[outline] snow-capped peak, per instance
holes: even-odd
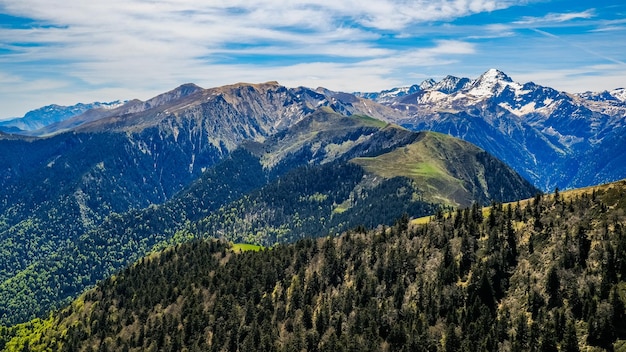
[[[390,90],[386,90],[381,92],[379,97],[382,98],[386,98],[399,97],[412,94],[418,91],[419,91],[419,87],[416,85],[411,85],[413,86],[408,86],[404,87],[394,88]]]
[[[419,86],[420,89],[422,90],[426,90],[431,88],[437,83],[434,79],[430,78],[431,79],[424,80]]]
[[[626,89],[622,88],[618,88],[611,91],[594,92],[590,91],[579,93],[573,94],[586,100],[595,101],[604,101],[618,103],[626,103]]]
[[[442,80],[433,86],[432,89],[448,94],[461,90],[467,87],[472,81],[467,78],[459,78],[454,76],[448,75]]]
[[[353,94],[358,97],[374,100],[382,103],[390,101],[396,98],[402,97],[408,95],[418,92],[421,88],[417,85],[413,85],[411,86],[399,87],[381,91],[382,92],[354,92]]]
[[[626,102],[626,88],[618,88],[611,91],[610,94],[617,99],[623,102]]]
[[[496,69],[490,69],[481,75],[479,78],[472,82],[471,87],[468,93],[472,95],[480,97],[493,95],[496,91],[505,87],[513,83],[513,80],[503,72]]]
[[[503,72],[497,69],[492,68],[490,69],[484,73],[483,73],[479,79],[496,79],[505,81],[509,82],[513,82],[511,78]]]

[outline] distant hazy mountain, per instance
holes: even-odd
[[[504,161],[525,177],[544,190],[585,186],[616,180],[626,176],[626,157],[623,151],[626,146],[626,106],[624,89],[617,89],[610,92],[573,94],[558,91],[529,82],[524,84],[517,83],[501,71],[492,69],[473,80],[449,76],[438,82],[428,81],[425,88],[408,95],[398,95],[392,99],[388,96],[380,100],[383,104],[405,113],[405,117],[388,119],[414,130],[432,130],[452,135],[469,141],[483,148]]]
[[[118,101],[104,103],[98,102],[87,104],[80,103],[72,106],[49,105],[26,113],[23,117],[0,121],[0,131],[23,134],[35,130],[42,128],[51,124],[60,122],[77,115],[79,115],[91,109],[106,110],[112,109],[124,104]]]

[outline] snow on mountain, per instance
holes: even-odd
[[[421,84],[422,89],[415,93],[383,102],[406,115],[403,119],[388,119],[413,130],[431,130],[452,135],[472,142],[500,158],[541,188],[548,191],[557,186],[562,189],[583,186],[612,181],[626,177],[626,165],[620,164],[626,143],[626,89],[622,88],[598,93],[588,92],[574,95],[530,82],[521,84],[497,69],[490,69],[474,80],[449,76],[438,82],[428,80]]]
[[[419,85],[414,85],[410,86],[393,88],[388,90],[384,90],[380,92],[357,92],[353,93],[355,96],[376,101],[380,103],[391,101],[396,98],[405,96],[413,94],[417,92],[421,89]]]
[[[622,102],[626,102],[626,88],[617,88],[619,89],[612,90],[610,93],[611,95]]]
[[[421,90],[425,90],[430,89],[437,83],[434,79],[426,79],[428,80],[424,80],[419,86]]]
[[[467,78],[460,78],[453,76],[449,75],[439,82],[435,83],[432,87],[432,89],[444,93],[448,94],[453,93],[468,87],[471,83],[471,80]]]
[[[522,86],[518,83],[513,82],[511,78],[499,70],[494,69],[490,69],[479,77],[479,78],[472,82],[467,92],[467,94],[477,97],[485,97],[492,96],[496,93],[500,92],[507,87],[511,86],[516,90],[521,90]]]
[[[592,101],[606,102],[609,101],[619,101],[619,99],[607,91],[599,92],[595,92],[587,91],[587,92],[575,94],[577,96],[584,99]]]

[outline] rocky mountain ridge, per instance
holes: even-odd
[[[259,139],[297,121],[304,114],[309,113],[320,106],[328,106],[343,114],[365,114],[415,130],[431,130],[452,135],[471,142],[495,155],[543,190],[548,191],[558,187],[563,189],[613,181],[626,175],[626,167],[620,150],[625,146],[622,136],[626,127],[626,89],[620,88],[603,92],[589,92],[573,94],[562,92],[530,82],[521,84],[497,69],[491,69],[476,79],[447,76],[440,81],[430,79],[408,87],[395,88],[381,92],[348,94],[325,89],[285,88],[274,82],[253,85],[240,84],[208,89],[204,89],[193,84],[186,84],[146,101],[132,100],[114,109],[93,109],[34,131],[21,132],[32,135],[41,136],[82,129],[89,131],[111,129],[119,131],[131,126],[136,131],[162,123],[159,128],[171,129],[174,135],[179,123],[189,123],[193,119],[196,130],[200,131],[199,117],[229,106],[229,98],[247,94],[237,87],[247,87],[261,94],[270,94],[262,104],[250,101],[236,108],[247,115],[269,110],[275,104],[276,114],[264,116],[249,125],[238,117],[213,116],[218,123],[234,125],[230,132],[221,131],[222,135],[208,142],[219,149],[232,148],[246,138]],[[300,110],[300,115],[289,115]]]

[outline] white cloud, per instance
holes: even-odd
[[[580,12],[560,13],[550,13],[545,16],[541,17],[523,17],[520,21],[516,21],[515,24],[536,26],[540,25],[551,24],[566,22],[571,21],[577,19],[589,19],[595,17],[595,11],[592,9]]]
[[[626,27],[624,26],[604,26],[606,27],[600,27],[590,31],[593,32],[609,32],[622,31],[626,31]]]

